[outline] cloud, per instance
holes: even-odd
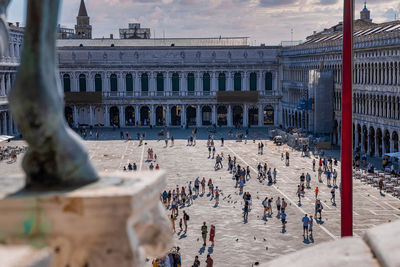
[[[389,20],[393,20],[394,18],[398,16],[398,10],[396,10],[392,8],[389,9],[382,15]]]
[[[93,29],[93,36],[97,38],[107,36],[111,33],[119,37],[119,28],[126,28],[129,22],[139,22],[142,27],[151,28],[151,34],[160,37],[165,33],[166,37],[196,37],[237,36],[247,36],[258,44],[263,43],[274,46],[284,40],[290,40],[292,28],[294,32],[293,40],[303,40],[314,31],[318,31],[336,24],[342,20],[342,0],[207,0],[85,0],[87,9]],[[394,18],[394,12],[398,12],[400,6],[398,0],[368,0],[367,6],[370,10],[374,22],[385,22]],[[65,27],[74,28],[79,7],[80,0],[63,1],[60,23]],[[356,0],[355,14],[358,19],[358,12],[363,8],[363,0]]]
[[[259,3],[260,6],[263,7],[272,7],[281,6],[294,5],[300,2],[306,2],[303,0],[260,0]]]
[[[338,3],[340,1],[338,0],[319,0],[317,3],[317,4],[322,5],[333,5]]]

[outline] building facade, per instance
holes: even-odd
[[[399,152],[400,108],[400,21],[395,21],[379,24],[373,24],[365,5],[359,20],[355,21],[354,40],[353,105],[353,147],[372,156],[381,156],[387,152]],[[334,143],[340,144],[341,120],[342,52],[342,40],[341,23],[331,28],[310,36],[303,44],[282,50],[281,66],[282,70],[282,119],[284,127],[295,127],[310,130],[310,119],[313,115],[313,110],[301,110],[297,108],[299,101],[307,95],[309,79],[309,70],[333,70],[334,96],[334,123],[332,127],[332,138]]]
[[[9,46],[4,56],[1,57],[0,62],[0,135],[14,135],[18,132],[13,122],[11,114],[8,107],[8,103],[7,96],[11,88],[16,76],[17,68],[19,66],[20,58],[20,53],[22,50],[24,29],[9,23]]]
[[[112,44],[106,46],[103,40],[91,40],[87,43],[78,44],[78,40],[59,41],[59,55],[60,77],[66,95],[75,95],[66,106],[66,115],[70,123],[92,125],[147,126],[202,126],[215,125],[232,127],[236,125],[249,126],[280,125],[280,93],[278,56],[280,52],[280,47],[252,47],[242,44],[248,38],[236,38],[231,40],[227,38],[216,42],[227,45],[213,45],[214,39],[178,39],[168,40],[180,46],[153,45],[148,47],[144,46],[146,40],[110,40]],[[97,93],[100,97],[88,97]],[[95,98],[98,103],[89,103]]]

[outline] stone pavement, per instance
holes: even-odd
[[[228,154],[236,157],[241,166],[250,166],[252,177],[243,190],[251,193],[254,202],[246,224],[242,216],[243,200],[230,173],[226,171],[227,160],[223,160],[224,168],[218,171],[214,170],[215,159],[209,159],[206,145],[207,129],[199,129],[197,146],[187,146],[186,138],[192,130],[172,129],[169,134],[175,137],[175,145],[166,147],[163,140],[157,142],[157,130],[141,129],[133,129],[125,130],[135,139],[137,132],[146,132],[145,145],[139,147],[137,140],[126,142],[119,139],[119,131],[106,130],[101,132],[100,140],[96,141],[93,137],[86,141],[90,156],[99,171],[111,172],[122,169],[129,162],[136,162],[139,170],[147,170],[150,163],[146,161],[146,151],[150,146],[157,155],[160,167],[167,171],[167,191],[185,185],[199,177],[212,178],[214,185],[223,190],[219,205],[215,207],[215,201],[206,195],[196,198],[192,206],[185,208],[190,217],[188,233],[175,234],[175,242],[181,249],[183,266],[191,266],[195,256],[199,255],[203,266],[208,252],[213,256],[215,266],[250,266],[256,262],[264,263],[279,256],[324,242],[338,239],[340,235],[340,195],[338,190],[336,194],[336,206],[330,203],[330,188],[326,187],[325,176],[323,184],[318,182],[316,175],[312,170],[312,159],[300,156],[299,152],[293,151],[285,145],[278,147],[268,140],[267,129],[250,129],[250,135],[258,139],[265,140],[264,155],[257,155],[257,141],[239,142],[227,137],[227,129],[219,130],[215,137],[216,153],[223,152],[226,159]],[[381,196],[378,190],[355,180],[354,185],[354,235],[360,236],[371,227],[400,218],[400,200],[389,195]],[[323,219],[321,223],[314,222],[314,240],[303,239],[301,219],[305,213],[314,215],[314,190],[317,185],[320,190],[320,198],[323,204]],[[269,167],[278,171],[277,184],[269,186],[265,183],[259,183],[256,178],[256,167],[259,162],[267,162]],[[309,172],[312,176],[311,189],[307,190],[301,205],[298,205],[296,191],[301,172]],[[209,228],[212,223],[216,226],[215,246],[202,247],[200,227],[205,221]],[[282,233],[281,222],[276,216],[275,200],[279,196],[288,200],[286,233]],[[262,220],[263,211],[262,202],[266,196],[273,197],[273,216],[266,221]],[[2,177],[22,172],[18,164],[0,162]],[[280,157],[280,152],[290,151],[290,166],[286,167]],[[219,138],[225,136],[225,146],[221,147]],[[181,208],[176,225],[177,231],[182,212]],[[172,213],[166,211],[167,216]],[[339,167],[338,184],[340,175]],[[17,143],[22,141],[12,141]]]

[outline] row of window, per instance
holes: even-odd
[[[242,76],[239,72],[234,74],[234,82],[233,87],[234,91],[242,91]],[[211,79],[209,73],[204,73],[202,78],[203,86],[203,91],[211,91]],[[187,91],[195,91],[195,77],[194,73],[189,73],[187,77]],[[220,73],[218,77],[218,91],[226,91],[226,77],[225,73]],[[149,77],[147,73],[143,73],[141,76],[141,91],[149,91]],[[79,92],[87,92],[86,74],[79,74]],[[118,80],[116,74],[110,74],[110,92],[118,91]],[[173,73],[171,80],[172,80],[172,91],[180,91],[179,74],[177,73]],[[100,74],[96,74],[94,80],[95,92],[99,92],[103,91],[102,78]],[[156,79],[156,87],[157,91],[164,91],[164,76],[162,73],[158,73]],[[64,92],[71,92],[71,78],[69,74],[64,74],[63,77]],[[265,76],[265,90],[272,90],[273,84],[272,73],[268,72]],[[250,91],[257,91],[257,74],[253,72],[250,75]],[[127,74],[125,77],[126,91],[133,91],[133,78],[131,74]]]

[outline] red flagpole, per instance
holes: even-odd
[[[344,0],[343,32],[342,65],[342,116],[341,139],[341,236],[344,237],[353,235],[353,220],[352,177],[352,162],[353,156],[352,143],[353,139],[352,104],[353,96],[352,91],[353,69],[353,26],[354,0]]]

